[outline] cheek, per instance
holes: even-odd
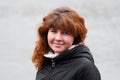
[[[53,37],[51,33],[49,31],[47,36],[48,44],[52,41]]]
[[[67,38],[66,39],[66,43],[69,43],[67,44],[72,45],[74,40],[74,37],[70,36]]]

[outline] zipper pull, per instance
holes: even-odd
[[[55,63],[53,59],[52,60],[52,67],[55,67]]]

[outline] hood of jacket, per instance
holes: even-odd
[[[67,50],[61,53],[57,56],[54,58],[52,59],[56,62],[59,62],[72,59],[79,58],[86,58],[90,60],[90,61],[94,63],[94,60],[90,51],[88,47],[87,46],[82,44],[81,46],[81,44],[69,50]]]

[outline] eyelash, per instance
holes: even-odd
[[[51,30],[51,32],[58,32],[55,30]]]
[[[68,34],[68,32],[62,32],[62,34]]]

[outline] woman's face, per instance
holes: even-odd
[[[68,32],[62,31],[58,29],[50,28],[48,32],[48,37],[47,35],[48,40],[48,44],[50,48],[55,52],[53,53],[60,53],[68,49],[72,46],[74,39],[74,38],[71,33],[70,35]]]

